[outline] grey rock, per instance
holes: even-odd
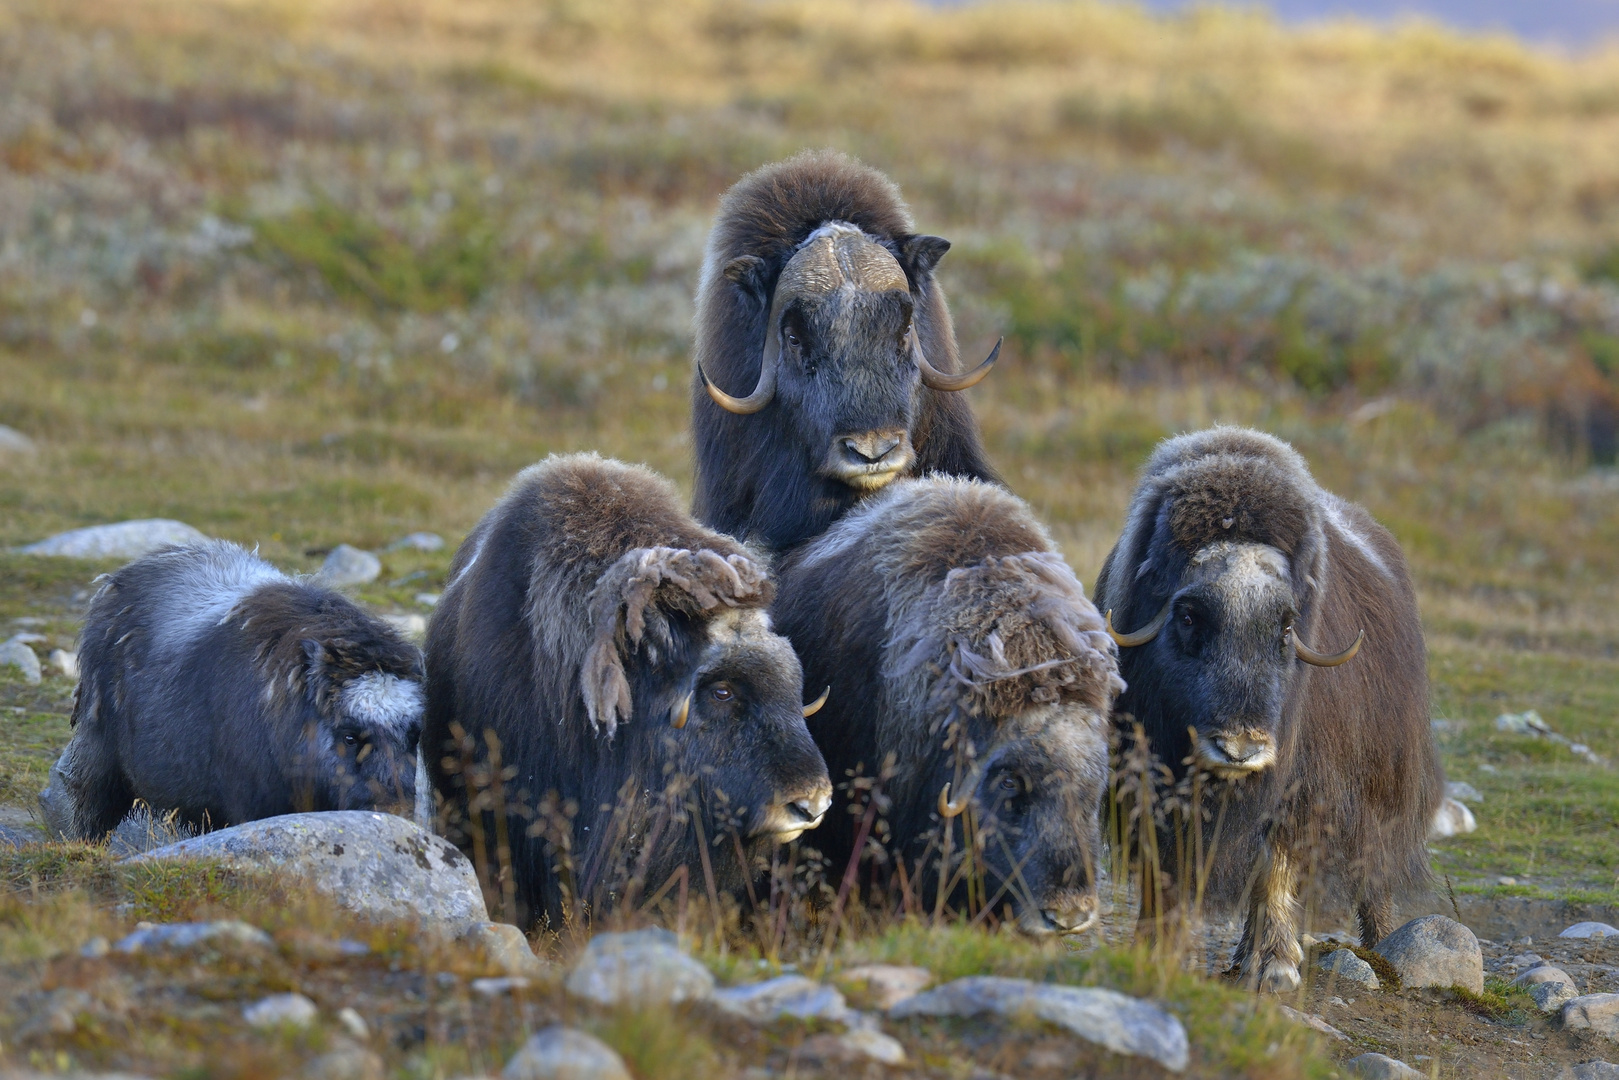
[[[46,838],[42,832],[31,828],[6,824],[0,824],[0,847],[19,848],[32,844],[43,842]]]
[[[1619,994],[1592,994],[1574,998],[1563,1006],[1562,1020],[1564,1028],[1589,1030],[1619,1041]]]
[[[432,592],[419,592],[414,595],[413,599],[415,603],[421,606],[430,608],[436,607],[442,597],[442,593]]]
[[[989,976],[969,976],[905,999],[889,1010],[890,1017],[954,1015],[968,1017],[987,1013],[1011,1017],[1033,1017],[1058,1026],[1117,1053],[1146,1057],[1175,1072],[1185,1070],[1189,1055],[1186,1031],[1179,1019],[1156,1005],[1107,989],[1035,983],[1028,980]]]
[[[881,1032],[865,1028],[859,1028],[841,1034],[823,1033],[812,1035],[800,1045],[799,1061],[824,1065],[850,1064],[857,1065],[872,1061],[887,1065],[903,1065],[907,1061],[904,1046],[897,1040]]]
[[[0,667],[10,666],[19,669],[25,682],[31,685],[38,685],[42,680],[42,669],[38,657],[28,644],[14,638],[0,643]]]
[[[464,943],[483,952],[491,965],[507,975],[532,977],[545,974],[546,963],[535,955],[522,930],[511,924],[492,922],[479,922],[468,927],[460,937]]]
[[[379,920],[415,920],[446,937],[460,934],[472,923],[489,921],[484,900],[471,862],[455,847],[404,818],[372,811],[335,811],[287,815],[251,822],[199,836],[134,857],[131,862],[182,859],[215,859],[235,868],[270,870],[299,878],[359,916]]]
[[[1445,795],[1458,801],[1478,803],[1483,801],[1483,796],[1471,785],[1465,782],[1457,781],[1446,782],[1445,789]]]
[[[848,969],[840,973],[839,979],[851,988],[863,991],[877,1008],[887,1010],[905,999],[923,991],[933,980],[932,972],[922,967],[881,964],[867,964]]]
[[[1558,982],[1540,982],[1529,986],[1528,991],[1537,1008],[1544,1013],[1557,1013],[1568,1003],[1579,995],[1572,983]]]
[[[609,1006],[621,1002],[668,1003],[709,999],[714,989],[714,980],[708,969],[680,949],[676,936],[666,930],[654,928],[626,933],[604,933],[594,937],[564,982],[569,994]]]
[[[1424,1080],[1425,1075],[1403,1062],[1378,1053],[1366,1053],[1350,1059],[1344,1063],[1350,1075],[1371,1080]]]
[[[208,922],[164,924],[143,924],[119,941],[114,947],[116,951],[127,954],[151,953],[165,951],[187,951],[206,946],[216,949],[249,950],[268,950],[274,947],[273,939],[262,930],[239,920],[220,920]]]
[[[338,545],[329,553],[316,577],[323,584],[335,587],[363,584],[375,580],[381,573],[381,562],[376,555],[344,543]]]
[[[336,1014],[339,1022],[350,1035],[363,1042],[368,1040],[370,1036],[369,1027],[362,1016],[354,1008],[345,1006]]]
[[[358,1046],[337,1047],[310,1060],[302,1073],[306,1080],[383,1080],[385,1069],[383,1061],[377,1054]]]
[[[134,559],[165,546],[197,544],[209,539],[202,532],[184,523],[168,519],[143,519],[77,529],[58,534],[19,549],[24,554],[91,559]]]
[[[1319,965],[1322,970],[1335,974],[1339,981],[1346,981],[1361,985],[1369,989],[1379,989],[1380,982],[1371,965],[1357,956],[1350,949],[1339,949],[1321,958]]]
[[[70,839],[73,835],[73,807],[63,775],[63,763],[69,751],[65,751],[50,768],[46,787],[40,793],[37,800],[47,837],[52,840]]]
[[[1341,1041],[1349,1041],[1347,1036],[1341,1031],[1320,1017],[1283,1005],[1278,1005],[1279,1010],[1287,1017],[1292,1020]],[[1341,999],[1334,998],[1333,1002],[1341,1002]]]
[[[473,979],[468,986],[475,993],[484,997],[492,998],[511,993],[518,993],[530,989],[533,983],[530,978],[519,976],[504,976],[500,977]]]
[[[63,676],[74,679],[78,678],[79,671],[77,653],[58,648],[51,651],[48,657],[48,664]]]
[[[630,1080],[628,1069],[620,1056],[603,1042],[584,1032],[558,1025],[546,1029],[532,1036],[507,1063],[501,1074],[504,1080]]]
[[[35,453],[37,449],[35,442],[21,432],[9,426],[0,424],[0,456],[11,455],[27,455]]]
[[[243,1016],[248,1024],[256,1028],[294,1027],[301,1028],[306,1027],[314,1021],[318,1011],[315,1003],[305,996],[295,993],[283,993],[268,996],[244,1009]]]
[[[1619,1080],[1619,1065],[1599,1060],[1574,1065],[1567,1073],[1568,1080]]]
[[[434,552],[444,549],[445,543],[443,537],[433,532],[419,531],[400,537],[388,544],[385,550],[389,552],[401,550],[412,550],[424,552]]]
[[[1619,929],[1606,923],[1589,921],[1583,921],[1570,926],[1557,935],[1561,938],[1578,938],[1619,937]]]
[[[1565,983],[1571,986],[1575,985],[1574,980],[1569,974],[1558,967],[1542,964],[1531,968],[1516,977],[1513,981],[1514,985],[1526,987],[1537,983]]]
[[[1483,989],[1483,957],[1477,938],[1466,926],[1440,915],[1430,915],[1413,920],[1396,929],[1375,946],[1375,951],[1389,961],[1400,975],[1406,988],[1459,986],[1479,994]]]
[[[1429,832],[1430,838],[1444,838],[1472,832],[1476,830],[1476,819],[1467,806],[1455,799],[1447,796],[1441,800],[1430,823]]]
[[[111,945],[107,938],[100,936],[96,936],[87,941],[79,951],[81,956],[88,958],[98,958],[108,955],[111,950]]]
[[[842,1022],[847,1021],[850,1011],[841,993],[836,989],[800,975],[788,974],[761,982],[714,991],[711,996],[712,1003],[723,1011],[759,1024],[766,1024],[783,1017],[801,1020],[814,1019]]]

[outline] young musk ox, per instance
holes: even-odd
[[[774,615],[804,661],[809,686],[831,684],[830,698],[810,724],[834,776],[877,776],[891,760],[884,786],[889,852],[904,863],[912,887],[929,909],[937,901],[944,832],[964,810],[981,855],[990,907],[1014,906],[1018,926],[1030,933],[1071,933],[1088,929],[1097,919],[1096,872],[1102,854],[1099,815],[1108,777],[1108,717],[1113,698],[1123,687],[1103,621],[1029,507],[997,485],[950,477],[897,481],[834,524],[825,534],[782,557]],[[813,840],[843,873],[868,821],[858,805],[843,804]],[[957,886],[950,902],[963,908],[967,887]]]
[[[475,861],[494,860],[504,832],[520,920],[563,919],[570,896],[601,906],[621,898],[630,878],[657,888],[682,865],[728,891],[745,885],[755,854],[819,824],[832,796],[825,765],[805,726],[800,665],[787,640],[772,632],[766,611],[774,590],[764,566],[736,541],[698,525],[678,504],[673,485],[644,469],[589,455],[550,458],[524,472],[462,544],[429,629],[425,750],[429,773]],[[504,821],[484,792],[467,790],[488,765],[491,736],[503,762]],[[576,807],[576,814],[561,826],[540,807]],[[701,811],[687,821],[682,777]]]
[[[945,297],[932,272],[950,245],[939,237],[917,234],[896,186],[880,173],[836,152],[820,150],[762,168],[741,179],[724,197],[710,235],[698,292],[692,393],[696,472],[695,516],[718,530],[779,549],[818,534],[859,499],[900,476],[936,473],[993,480],[969,405],[958,393],[985,376],[1000,348],[969,374],[958,374],[957,346]]]
[[[1143,726],[1151,752],[1184,780],[1190,761],[1209,779],[1209,813],[1200,842],[1206,867],[1172,866],[1170,852],[1188,850],[1165,828],[1157,840],[1161,866],[1149,867],[1141,917],[1149,923],[1198,887],[1195,877],[1206,873],[1205,897],[1217,903],[1248,897],[1247,924],[1233,964],[1252,986],[1291,991],[1299,982],[1298,908],[1300,887],[1343,881],[1356,906],[1362,943],[1369,947],[1390,930],[1391,896],[1427,880],[1426,831],[1442,793],[1442,777],[1430,729],[1424,643],[1407,565],[1395,540],[1362,509],[1321,489],[1292,447],[1258,431],[1221,427],[1168,440],[1151,457],[1133,499],[1124,532],[1104,564],[1095,594],[1121,647],[1121,671],[1129,685],[1116,714]]]
[[[98,839],[117,826],[137,798],[196,827],[219,827],[299,811],[377,809],[411,813],[422,708],[420,653],[387,625],[335,591],[289,577],[234,543],[211,541],[147,554],[108,576],[92,600],[79,639],[80,680],[73,709],[74,733],[58,765],[76,838]]]

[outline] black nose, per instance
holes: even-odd
[[[850,460],[859,464],[879,464],[893,451],[901,445],[902,440],[899,436],[885,435],[868,435],[843,439],[843,447]]]
[[[808,800],[797,800],[789,803],[786,808],[788,814],[797,820],[807,823],[815,820],[816,816]]]

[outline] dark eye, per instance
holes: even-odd
[[[731,687],[724,683],[717,683],[711,688],[710,693],[714,700],[723,702],[731,700],[734,696],[734,692]]]
[[[786,345],[794,349],[798,349],[801,344],[799,337],[790,331],[785,334]]]
[[[346,745],[352,746],[357,744],[359,741],[359,736],[355,733],[349,732],[344,734],[343,738]]]
[[[1194,618],[1190,612],[1183,612],[1180,617],[1180,622],[1184,627],[1191,628],[1194,624]]]
[[[1001,792],[1008,795],[1016,795],[1022,792],[1022,785],[1020,780],[1016,776],[1010,775],[1006,775],[1001,780],[998,786]]]

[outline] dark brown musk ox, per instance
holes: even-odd
[[[1011,905],[1018,926],[1030,933],[1074,933],[1090,928],[1098,920],[1097,864],[1103,855],[1099,816],[1108,781],[1108,726],[1111,703],[1123,686],[1102,618],[1028,506],[997,485],[953,477],[896,481],[842,518],[823,535],[782,556],[773,615],[804,661],[808,686],[831,685],[829,699],[809,723],[835,777],[889,775],[883,783],[888,854],[904,864],[913,895],[929,910],[937,902],[944,833],[960,819],[972,832],[951,833],[951,851],[978,850],[984,888],[977,901],[999,914]],[[867,816],[851,789],[812,840],[841,875],[876,818]],[[952,906],[965,910],[967,885],[958,867],[950,867]]]
[[[1362,943],[1369,947],[1391,930],[1391,898],[1428,880],[1426,833],[1444,786],[1429,721],[1424,641],[1407,566],[1396,540],[1363,509],[1318,487],[1300,454],[1272,436],[1236,427],[1218,427],[1165,441],[1150,458],[1133,498],[1124,531],[1100,572],[1095,600],[1108,614],[1128,688],[1115,707],[1121,724],[1140,723],[1151,751],[1185,785],[1193,768],[1206,780],[1203,835],[1189,847],[1161,828],[1157,843],[1161,857],[1143,889],[1142,918],[1153,924],[1200,887],[1214,904],[1246,902],[1246,927],[1232,964],[1251,986],[1283,992],[1299,985],[1299,901],[1339,894],[1355,906]],[[1172,865],[1171,853],[1200,846],[1202,864]]]
[[[444,801],[450,836],[483,864],[495,867],[504,835],[519,921],[559,924],[579,900],[599,914],[644,882],[656,889],[682,866],[730,892],[741,887],[760,853],[818,825],[832,797],[826,767],[805,726],[801,669],[788,641],[771,630],[767,610],[774,591],[765,566],[735,540],[700,526],[680,507],[672,484],[643,468],[584,454],[549,458],[523,472],[460,546],[428,631],[424,752],[432,784]],[[492,747],[499,751],[501,817],[479,777],[493,777]],[[571,821],[544,807],[573,807]]]
[[[219,827],[300,811],[381,809],[408,815],[415,795],[416,755],[423,706],[421,653],[386,624],[334,590],[292,578],[229,541],[211,541],[153,552],[106,576],[89,606],[79,645],[80,676],[72,716],[75,731],[54,772],[63,806],[74,838],[98,839],[117,826],[138,799],[195,827]]]
[[[934,268],[951,245],[939,237],[914,233],[911,215],[892,180],[837,152],[816,150],[762,168],[742,178],[723,198],[709,238],[697,298],[692,424],[696,458],[695,516],[715,529],[778,549],[818,534],[859,499],[900,476],[937,473],[993,480],[964,391],[986,375],[1000,348],[970,373],[960,374],[953,326]]]

